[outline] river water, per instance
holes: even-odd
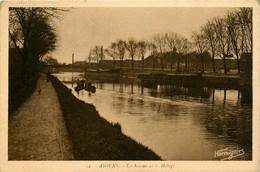
[[[94,105],[102,117],[113,123],[119,122],[121,124],[123,133],[153,150],[165,160],[220,160],[228,157],[232,160],[252,160],[252,105],[246,101],[252,98],[242,94],[240,90],[228,89],[216,89],[205,87],[195,88],[170,85],[158,85],[154,88],[147,88],[140,84],[117,82],[104,82],[92,80],[93,85],[97,87],[96,93],[91,93],[84,91],[77,92],[73,89],[72,93],[81,100]],[[84,77],[79,73],[59,73],[54,75],[70,89],[76,86],[75,81]],[[237,157],[233,157],[229,156],[231,151]]]

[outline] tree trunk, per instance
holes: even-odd
[[[185,61],[185,69],[187,72],[188,68],[188,58],[186,54]]]
[[[142,71],[144,68],[144,55],[142,53]]]
[[[204,67],[204,61],[202,53],[200,56],[201,56],[201,62],[202,72],[203,74],[205,70]]]
[[[213,71],[214,74],[216,70],[215,67],[215,61],[213,57],[212,59]]]
[[[170,67],[172,72],[173,60],[173,53],[172,51],[170,61],[171,65],[170,63],[171,66]]]
[[[223,61],[224,69],[224,73],[227,74],[226,61],[225,57],[223,57]]]
[[[164,70],[163,63],[163,56],[161,52],[161,64],[162,72]]]
[[[131,59],[132,57],[132,69],[134,69],[134,59],[132,55]]]
[[[180,55],[178,55],[178,59],[177,70],[180,71]]]
[[[152,68],[154,71],[154,58],[155,58],[153,54],[152,61]]]
[[[240,74],[240,61],[237,57],[237,64],[238,74]]]
[[[116,67],[115,63],[115,59],[113,59],[113,67],[115,68]]]
[[[98,59],[97,57],[97,64],[96,68],[97,66],[97,72],[99,70],[99,66]]]
[[[122,69],[122,59],[120,59],[120,69]]]

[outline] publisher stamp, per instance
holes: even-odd
[[[245,151],[242,149],[238,149],[240,148],[232,149],[226,148],[224,149],[220,149],[222,150],[215,151],[214,157],[217,158],[221,158],[219,159],[223,161],[226,160],[231,160],[237,157],[241,156],[245,154]]]

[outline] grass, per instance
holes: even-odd
[[[10,116],[26,101],[32,94],[35,91],[36,87],[36,83],[39,76],[37,75],[34,77],[28,80],[27,81],[25,84],[22,84],[21,78],[18,76],[13,76],[9,75],[9,83],[8,102],[8,113]]]
[[[142,145],[131,138],[125,135],[121,131],[120,124],[113,125],[106,120],[100,116],[98,112],[94,106],[78,99],[72,94],[70,89],[69,89],[64,85],[55,77],[51,76],[50,79],[58,95],[58,96],[69,136],[72,142],[74,151],[74,156],[76,160],[160,160],[162,159],[151,150],[147,147]]]

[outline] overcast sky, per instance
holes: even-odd
[[[88,55],[90,48],[96,45],[103,45],[105,49],[110,43],[118,39],[127,39],[132,36],[142,40],[144,38],[149,39],[154,33],[164,33],[169,31],[178,33],[185,37],[190,38],[193,31],[199,31],[200,27],[208,21],[216,16],[224,16],[229,11],[234,10],[230,8],[142,8],[91,8],[83,7],[81,8],[76,8],[72,9],[63,16],[62,20],[56,23],[57,30],[59,38],[58,42],[58,46],[55,52],[52,53],[53,57],[57,59],[61,63],[65,62],[67,63],[71,63],[71,57],[73,52],[75,55],[75,61],[80,61],[85,60]]]

